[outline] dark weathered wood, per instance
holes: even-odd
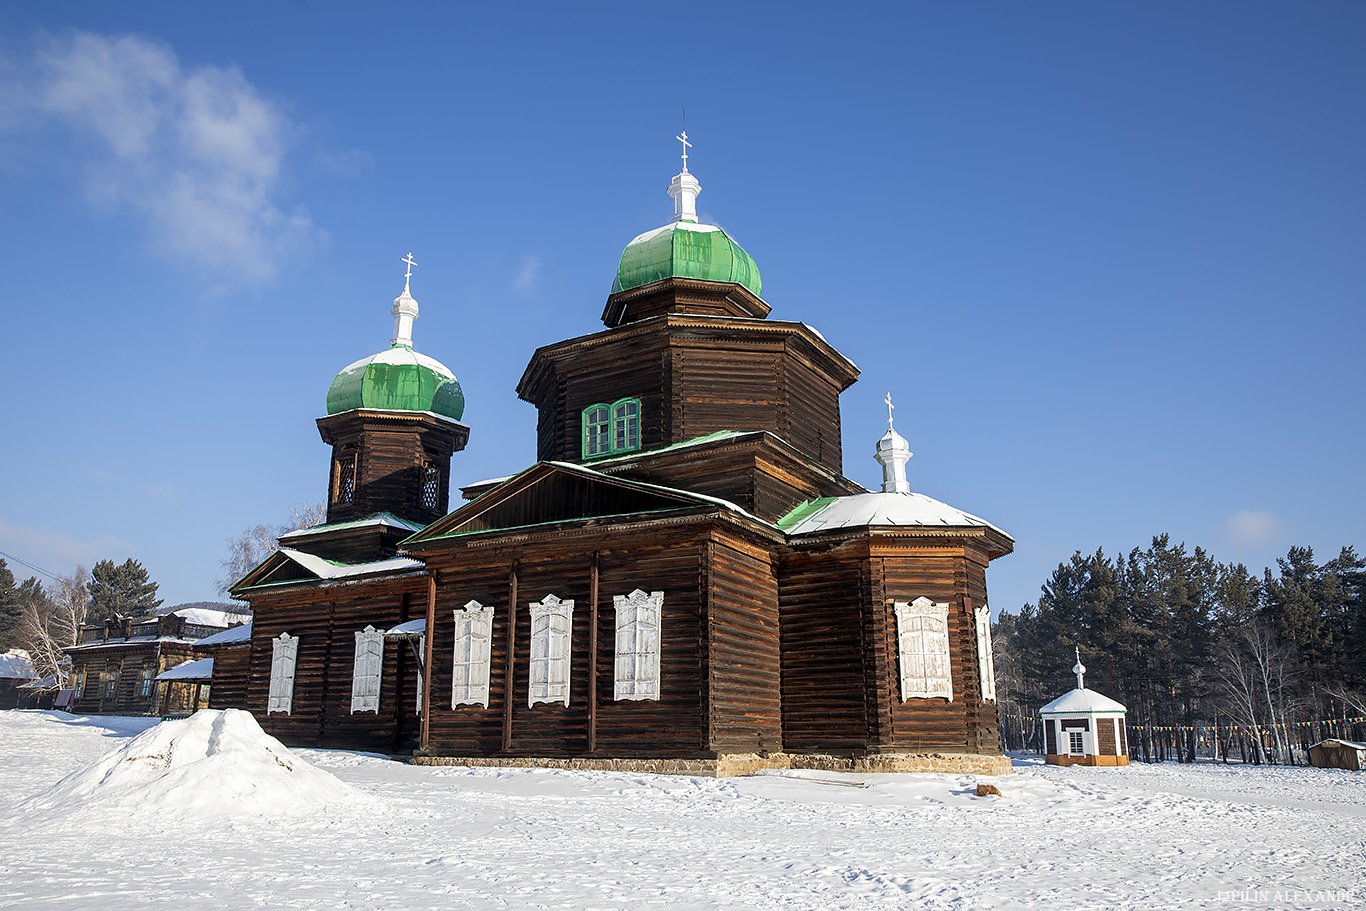
[[[502,750],[507,751],[511,749],[513,731],[514,693],[514,669],[510,657],[516,654],[516,616],[519,593],[518,565],[515,560],[509,567],[508,578],[508,593],[506,631],[506,647],[503,676],[504,682],[503,703]]]
[[[588,751],[592,753],[596,752],[597,744],[598,670],[599,641],[599,552],[594,551],[591,557],[589,590],[590,594],[591,615],[589,629],[589,684]]]

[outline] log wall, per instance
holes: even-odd
[[[402,578],[329,586],[304,586],[285,592],[247,592],[253,607],[252,643],[246,688],[246,705],[266,731],[290,746],[342,747],[393,753],[416,747],[421,727],[417,707],[418,668],[406,643],[385,642],[378,713],[351,713],[351,704],[356,632],[370,626],[383,630],[426,613],[426,577],[411,575]],[[284,632],[299,639],[291,713],[267,713],[273,651],[271,640]],[[214,689],[220,686],[216,666]]]

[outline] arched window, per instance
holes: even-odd
[[[634,451],[640,447],[639,421],[640,413],[640,402],[636,399],[632,398],[618,401],[612,407],[613,431],[612,447],[614,452]]]
[[[335,476],[333,502],[346,505],[353,503],[356,488],[357,468],[357,451],[353,448],[349,448],[338,455],[335,465]]]
[[[634,451],[640,448],[640,424],[641,406],[639,398],[629,397],[618,400],[612,404],[598,403],[585,408],[582,413],[582,456],[586,459]]]
[[[440,468],[434,461],[424,460],[422,467],[422,473],[420,497],[420,505],[424,508],[430,510],[437,510],[439,505],[440,479]]]
[[[584,410],[582,420],[583,427],[582,446],[582,454],[584,458],[591,458],[609,454],[611,450],[610,421],[610,407],[604,404],[596,404]]]

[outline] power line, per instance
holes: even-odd
[[[58,575],[16,556],[2,551],[0,551],[0,557],[4,557],[26,568],[46,576],[54,581],[61,581]]]

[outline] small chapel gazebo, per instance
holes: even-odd
[[[1125,723],[1126,706],[1084,687],[1083,675],[1087,669],[1081,663],[1078,649],[1076,663],[1072,669],[1078,679],[1076,688],[1042,707],[1040,711],[1045,733],[1045,757],[1048,764],[1063,765],[1120,766],[1129,764]]]

